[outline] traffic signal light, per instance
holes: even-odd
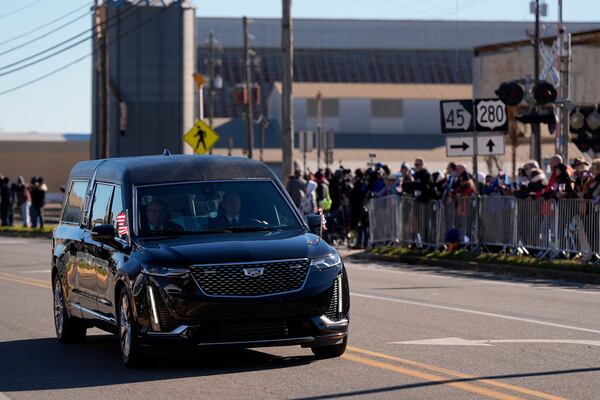
[[[600,152],[600,114],[598,111],[598,105],[592,106],[580,106],[571,111],[569,118],[569,131],[577,135],[572,141],[581,152],[587,152],[591,150],[596,153]]]
[[[590,150],[592,144],[591,141],[591,136],[589,133],[585,132],[580,132],[582,133],[578,133],[577,137],[572,141],[581,152],[586,153]]]
[[[597,135],[592,135],[591,142],[592,151],[595,153],[599,153],[600,151],[600,135],[596,134]]]
[[[589,113],[585,119],[585,126],[588,131],[594,134],[596,134],[600,133],[600,114],[598,111],[598,106],[596,105],[593,110]]]
[[[553,85],[546,81],[542,81],[533,86],[533,96],[535,100],[538,105],[543,105],[555,102],[557,97],[557,90]]]
[[[586,116],[580,108],[577,108],[570,113],[569,122],[569,132],[578,134],[584,132],[585,132],[585,122]]]
[[[552,84],[546,81],[541,81],[530,86],[531,85],[521,80],[511,81],[503,82],[495,92],[499,99],[508,106],[516,106],[526,101],[531,105],[544,105],[554,103],[557,98],[557,90]]]
[[[503,82],[500,86],[495,92],[499,99],[508,106],[515,106],[519,104],[523,101],[525,92],[521,84],[516,81],[512,81],[508,82]]]

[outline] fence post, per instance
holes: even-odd
[[[518,242],[519,210],[519,200],[515,197],[513,197],[512,206],[514,216],[513,223],[512,242],[513,246],[512,250],[513,254],[517,249],[519,246]]]
[[[559,204],[561,200],[557,199],[555,202],[554,217],[554,224],[553,231],[554,235],[551,245],[550,243],[551,249],[549,256],[550,260],[551,259],[555,258],[558,252],[559,244],[558,239],[559,241],[559,228],[560,212],[560,208]]]

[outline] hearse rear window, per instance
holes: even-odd
[[[83,206],[87,188],[88,186],[88,181],[73,181],[69,193],[63,214],[62,222],[79,224],[81,220]]]

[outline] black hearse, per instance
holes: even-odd
[[[256,347],[295,345],[311,348],[316,357],[337,357],[345,352],[348,329],[349,293],[347,277],[340,254],[320,238],[321,220],[319,215],[307,216],[307,225],[277,177],[262,163],[244,158],[209,156],[163,155],[87,161],[76,164],[70,173],[61,219],[52,238],[52,276],[55,326],[58,339],[64,343],[84,340],[88,327],[94,326],[118,334],[123,361],[128,366],[136,364],[149,346],[173,346],[216,347],[223,346]]]

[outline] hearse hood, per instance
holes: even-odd
[[[173,238],[147,239],[140,241],[138,249],[135,253],[135,257],[142,263],[146,264],[166,266],[180,266],[198,264],[250,262],[260,261],[323,257],[330,253],[334,250],[323,240],[316,235],[299,230],[288,231],[230,233],[184,236]]]

